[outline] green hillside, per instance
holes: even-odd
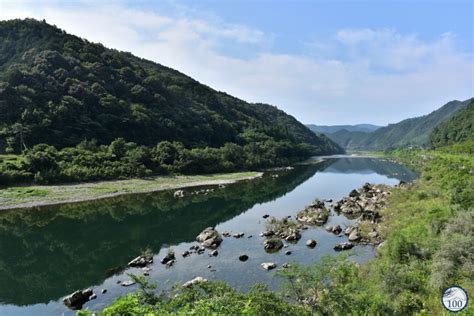
[[[326,134],[329,138],[345,148],[351,150],[385,150],[412,146],[421,147],[429,147],[430,135],[434,128],[442,122],[448,119],[458,111],[466,107],[470,100],[463,101],[463,102],[455,100],[447,103],[437,110],[427,115],[419,117],[407,119],[400,122],[383,127],[369,133],[359,131],[355,132],[345,130],[341,130],[331,134]]]
[[[474,99],[469,104],[454,115],[448,120],[438,125],[433,131],[430,136],[430,142],[435,148],[446,146],[458,145],[461,143],[470,144],[471,148],[471,152],[474,144]]]
[[[269,140],[312,144],[317,153],[326,154],[342,151],[325,137],[318,137],[294,118],[273,106],[262,104],[251,104],[206,86],[179,72],[156,63],[136,57],[129,53],[116,51],[66,33],[62,30],[45,22],[28,19],[0,21],[0,116],[0,151],[19,151],[21,147],[29,147],[39,143],[46,143],[61,148],[76,145],[85,139],[95,139],[100,144],[108,144],[118,137],[142,145],[153,145],[164,140],[179,141],[188,147],[219,147],[228,142],[243,144]]]

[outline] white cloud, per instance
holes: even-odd
[[[264,102],[276,105],[306,123],[312,122],[333,124],[340,123],[372,122],[382,124],[426,113],[452,99],[470,97],[473,90],[473,57],[471,53],[463,52],[457,48],[455,35],[447,33],[432,41],[421,41],[416,34],[401,34],[392,29],[346,29],[335,32],[334,38],[319,41],[315,48],[324,48],[324,54],[315,49],[311,55],[293,55],[271,52],[271,35],[242,25],[228,25],[217,18],[203,19],[178,8],[176,14],[141,10],[124,6],[118,2],[106,4],[91,2],[64,6],[56,2],[39,5],[28,3],[0,2],[0,19],[34,17],[55,24],[69,32],[110,47],[124,50],[179,70],[214,88],[253,102]],[[231,52],[242,50],[250,52],[246,58]]]

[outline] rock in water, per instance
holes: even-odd
[[[222,241],[222,239],[219,233],[212,227],[208,227],[199,234],[196,238],[197,241],[200,242],[203,247],[214,249],[218,247]]]
[[[261,264],[262,268],[268,271],[268,270],[272,270],[272,269],[276,268],[277,265],[275,263],[271,262],[266,262],[268,263],[263,263]]]
[[[340,243],[335,246],[334,245],[334,250],[339,251],[346,250],[350,249],[354,247],[354,244],[350,242],[343,242],[345,243]]]
[[[135,282],[131,280],[126,280],[128,281],[121,282],[121,286],[127,287],[135,284]]]
[[[356,228],[354,229],[353,229],[351,233],[349,235],[348,240],[351,241],[357,241],[361,239],[359,238],[361,238],[357,228]]]
[[[214,250],[208,254],[211,256],[215,256],[214,257],[218,255],[218,251],[216,250]]]
[[[143,255],[137,257],[128,263],[128,266],[133,267],[143,267],[154,262],[152,257],[147,257]]]
[[[308,206],[303,210],[298,212],[296,216],[296,220],[303,223],[313,225],[322,225],[326,223],[328,219],[329,215],[329,211],[325,208],[324,202],[317,200],[315,200],[312,204]]]
[[[311,247],[309,248],[313,248],[315,247],[317,243],[316,240],[310,239],[306,241],[306,246]]]
[[[191,287],[196,284],[200,283],[204,283],[208,281],[208,280],[202,277],[199,276],[191,280],[184,283],[183,286],[184,287],[188,288]]]
[[[283,248],[283,242],[278,238],[272,238],[270,239],[266,239],[264,242],[264,248],[265,250],[274,251],[278,250],[282,248]]]
[[[239,260],[243,262],[247,261],[249,259],[248,255],[242,254],[244,255],[241,255],[239,256]]]
[[[163,264],[168,264],[170,262],[175,260],[175,255],[174,251],[169,251],[166,255],[166,256],[162,258],[160,262]]]
[[[70,308],[75,310],[77,309],[81,309],[83,304],[87,302],[94,293],[93,293],[92,289],[88,288],[87,289],[75,291],[75,292],[68,296],[63,299],[63,303]]]

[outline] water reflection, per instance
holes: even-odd
[[[6,305],[0,306],[0,314],[24,313],[61,313],[66,310],[59,299],[75,290],[95,285],[106,286],[109,290],[108,294],[90,303],[92,308],[100,308],[127,291],[114,284],[116,279],[124,276],[110,277],[113,273],[120,273],[129,260],[146,248],[161,256],[171,244],[178,253],[186,249],[202,229],[209,226],[217,226],[219,230],[242,231],[255,236],[251,239],[226,239],[217,258],[208,259],[207,255],[178,261],[173,270],[166,271],[161,267],[154,268],[150,277],[154,281],[169,278],[175,281],[185,280],[199,273],[206,277],[208,260],[214,260],[212,264],[218,266],[218,271],[208,277],[224,280],[243,290],[256,281],[276,285],[271,273],[262,273],[258,263],[269,260],[289,260],[281,252],[270,257],[262,251],[261,241],[257,236],[263,227],[262,212],[268,212],[278,218],[293,214],[317,197],[338,199],[365,182],[394,184],[401,180],[409,181],[417,176],[401,165],[376,159],[362,158],[340,158],[326,160],[322,163],[299,166],[294,169],[267,174],[261,179],[234,184],[207,194],[191,195],[197,188],[187,188],[185,197],[181,199],[174,198],[172,192],[124,196],[107,200],[25,210],[5,212],[0,215],[0,300]],[[303,263],[317,262],[321,256],[333,252],[332,245],[342,240],[320,228],[304,232],[304,238],[318,239],[318,247],[309,254],[303,242],[293,246],[291,260]],[[251,259],[247,265],[235,266],[235,257],[241,250],[251,255]],[[355,250],[363,257],[372,257],[371,247],[358,246]],[[329,223],[347,224],[348,220],[341,216],[331,216]]]

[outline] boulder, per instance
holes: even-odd
[[[202,277],[199,276],[195,278],[184,283],[182,286],[188,288],[193,286],[199,283],[203,283],[208,282],[208,280]]]
[[[106,290],[105,288],[101,290],[101,294],[105,294],[107,292],[107,288]]]
[[[283,248],[283,243],[280,239],[276,238],[272,238],[270,239],[266,239],[264,242],[264,249],[270,251],[276,251],[282,248]]]
[[[270,215],[268,214],[264,214],[262,217],[265,219],[269,217]]]
[[[233,237],[236,238],[240,238],[244,236],[244,233],[242,232],[238,233],[233,234]]]
[[[216,250],[214,250],[209,253],[210,256],[214,256],[214,257],[218,255],[218,251]]]
[[[268,271],[269,270],[271,270],[277,267],[277,265],[275,263],[271,262],[265,262],[267,263],[263,263],[262,262],[261,267],[264,269]]]
[[[173,196],[176,198],[180,198],[184,197],[184,191],[182,190],[178,190],[174,192]]]
[[[182,257],[186,257],[190,255],[191,254],[190,251],[187,250],[182,253]]]
[[[290,233],[286,236],[285,240],[287,241],[294,242],[299,240],[300,238],[301,240],[301,234],[297,231],[290,231]]]
[[[349,235],[348,240],[351,241],[356,241],[360,240],[361,237],[360,236],[358,229],[353,229],[351,233]]]
[[[129,280],[121,282],[121,286],[127,287],[135,284],[135,282],[131,280]]]
[[[346,235],[350,235],[350,233],[356,228],[353,226],[347,226],[344,231],[345,236]]]
[[[338,251],[347,250],[348,250],[354,247],[354,244],[350,242],[343,242],[345,243],[340,243],[334,246],[334,250]]]
[[[142,255],[137,257],[128,263],[128,266],[133,267],[143,267],[149,264],[153,263],[153,258]]]
[[[353,190],[349,193],[349,197],[359,197],[360,195],[360,193],[356,190],[355,189]]]
[[[327,231],[332,233],[338,235],[342,232],[342,229],[340,225],[332,225],[334,226],[330,226],[326,227],[326,229]]]
[[[247,261],[249,259],[248,255],[244,254],[243,254],[239,256],[239,260],[243,262]]]
[[[163,264],[168,264],[170,262],[175,260],[175,255],[174,251],[170,251],[165,255],[166,256],[162,258],[160,262]]]
[[[315,247],[317,243],[316,240],[310,239],[306,241],[306,246],[311,247],[309,248],[313,248]]]
[[[202,247],[214,249],[218,247],[222,241],[222,239],[219,233],[212,227],[208,227],[199,234],[196,238],[197,242],[201,242]]]
[[[285,255],[290,255],[293,253],[291,251],[287,251],[286,250]]]
[[[324,202],[317,200],[303,210],[298,212],[296,216],[296,220],[303,223],[313,225],[324,225],[327,221],[329,216],[329,212],[324,205]]]
[[[63,303],[70,308],[75,310],[77,309],[81,309],[83,304],[85,304],[90,298],[93,294],[93,293],[92,289],[88,288],[87,289],[75,291],[75,292],[67,296],[63,299]]]

